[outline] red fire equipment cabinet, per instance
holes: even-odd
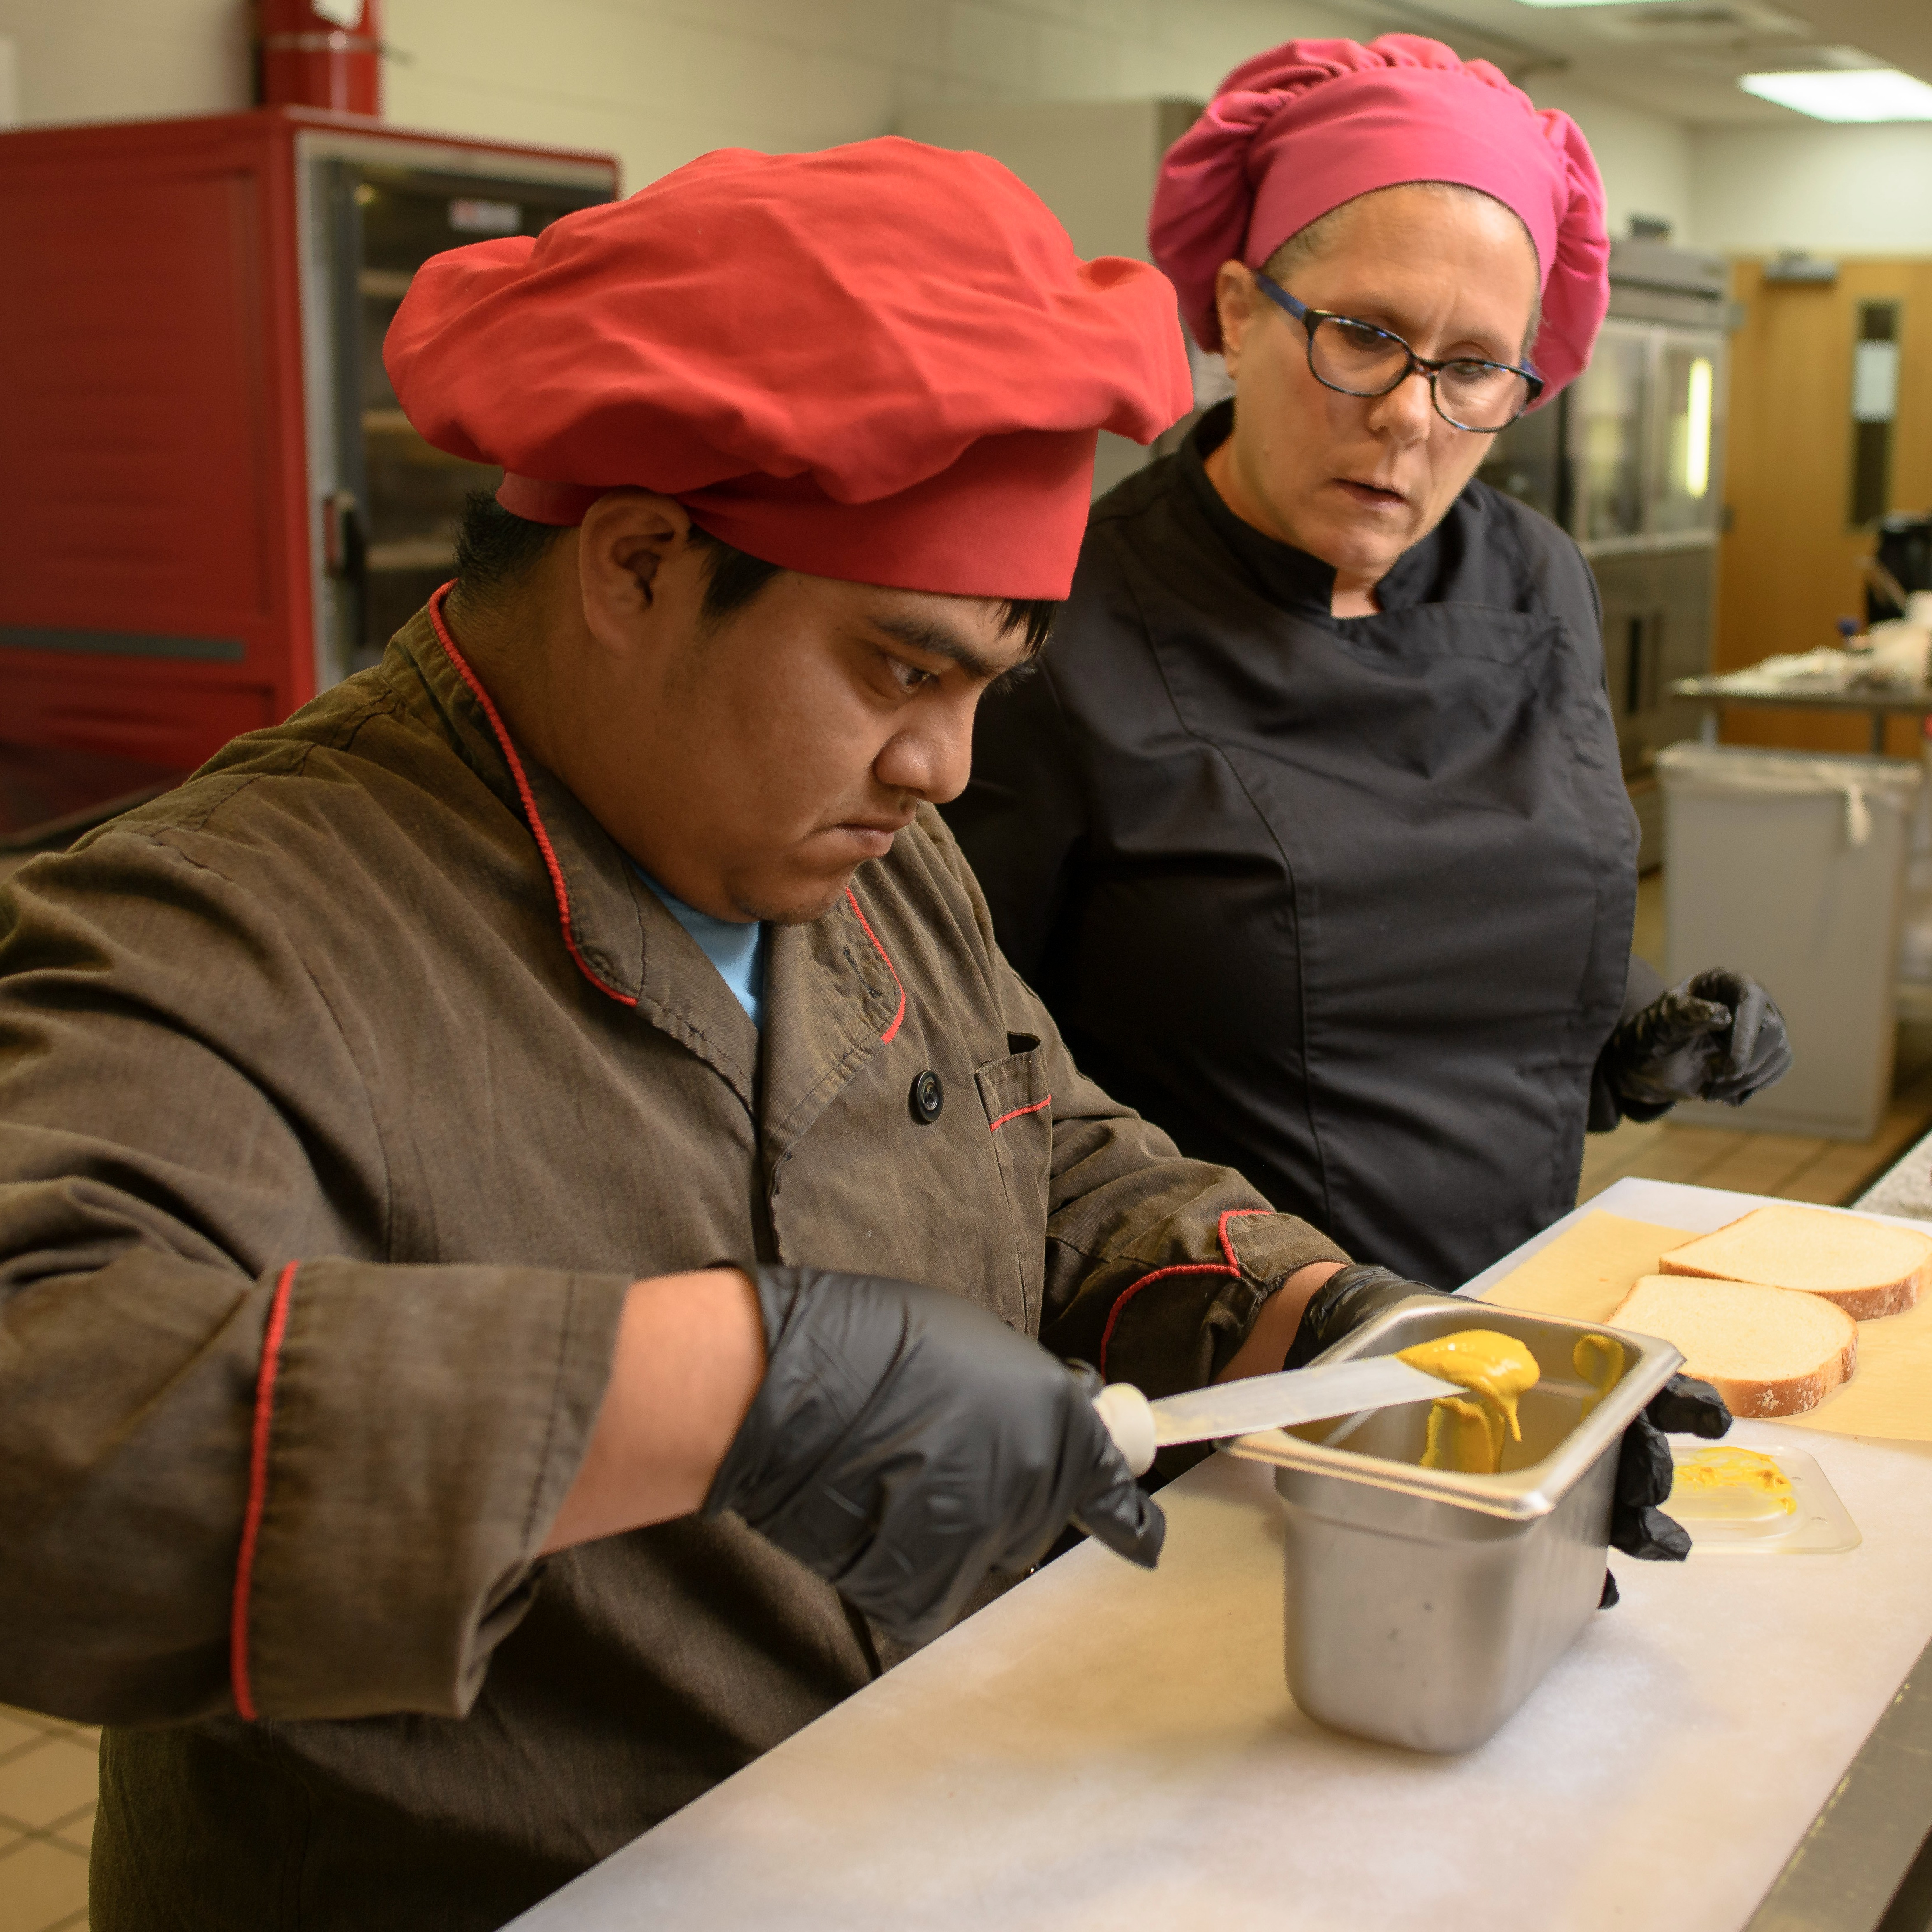
[[[375,661],[388,637],[448,573],[454,520],[465,494],[497,476],[430,449],[404,419],[380,362],[382,338],[416,268],[430,254],[488,236],[537,232],[560,214],[615,196],[616,164],[598,154],[488,146],[402,131],[362,117],[284,106],[231,116],[0,134],[0,744],[68,748],[189,770],[237,733],[278,721],[341,676]]]

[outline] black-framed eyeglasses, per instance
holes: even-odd
[[[1546,382],[1532,368],[1461,358],[1432,361],[1418,356],[1403,338],[1388,331],[1348,316],[1308,307],[1263,274],[1255,278],[1268,297],[1302,325],[1306,334],[1310,371],[1326,387],[1342,394],[1372,398],[1390,393],[1413,373],[1425,376],[1436,412],[1454,427],[1478,434],[1497,434],[1516,420],[1541,394]]]

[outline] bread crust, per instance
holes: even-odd
[[[1916,1268],[1899,1280],[1843,1288],[1800,1288],[1788,1282],[1766,1282],[1762,1285],[1791,1288],[1793,1292],[1810,1293],[1838,1306],[1855,1321],[1876,1320],[1910,1310],[1932,1282],[1932,1250],[1929,1250]],[[1659,1262],[1659,1273],[1717,1280],[1736,1280],[1741,1278],[1726,1268],[1681,1258],[1682,1250],[1663,1254]],[[1693,1247],[1738,1227],[1763,1210],[1754,1209],[1708,1234],[1694,1237],[1684,1245]]]
[[[1846,1316],[1844,1344],[1838,1354],[1815,1370],[1792,1377],[1764,1380],[1727,1376],[1687,1359],[1684,1372],[1712,1383],[1734,1417],[1762,1420],[1802,1413],[1816,1407],[1856,1372],[1858,1344],[1857,1319],[1841,1307],[1838,1311]],[[1626,1311],[1643,1293],[1641,1281],[1610,1317],[1610,1327],[1627,1327],[1638,1333],[1647,1332],[1643,1317],[1628,1318]],[[1685,1269],[1671,1271],[1684,1276],[1713,1280],[1772,1295],[1810,1292],[1736,1282],[1734,1278]]]
[[[1853,1374],[1856,1367],[1856,1334],[1835,1360],[1820,1372],[1774,1382],[1749,1382],[1713,1375],[1708,1377],[1734,1417],[1763,1419],[1799,1414],[1814,1408]]]
[[[1840,1308],[1856,1322],[1876,1319],[1902,1312],[1916,1305],[1932,1273],[1932,1258],[1900,1281],[1858,1288],[1830,1290],[1793,1288],[1788,1292],[1809,1293]],[[1666,1254],[1660,1259],[1659,1273],[1708,1280],[1730,1280],[1738,1277],[1724,1270],[1681,1262]]]

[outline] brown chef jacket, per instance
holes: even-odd
[[[1192,1162],[1076,1072],[1045,1010],[1000,958],[970,872],[930,808],[823,918],[771,932],[763,1040],[715,970],[576,800],[503,740],[481,687],[420,614],[376,668],[224,752],[186,785],[18,874],[0,913],[0,1699],[107,1724],[93,1907],[98,1929],[494,1927],[797,1729],[878,1673],[880,1646],[830,1588],[734,1519],[683,1520],[534,1560],[598,1411],[622,1294],[632,1278],[728,1259],[808,1262],[936,1283],[1155,1394],[1200,1383],[1237,1347],[1270,1284],[1337,1249],[1221,1168]],[[942,1112],[922,1125],[908,1096],[922,1071],[943,1083]]]

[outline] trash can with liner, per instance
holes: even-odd
[[[1786,1018],[1795,1063],[1784,1080],[1739,1106],[1681,1102],[1670,1118],[1682,1124],[1864,1140],[1875,1133],[1888,1102],[1895,1045],[1897,985],[1905,864],[1923,774],[1918,761],[1685,743],[1666,748],[1656,762],[1666,800],[1665,896],[1669,979],[1672,984],[1705,968],[1721,964],[1750,973],[1766,986]]]

